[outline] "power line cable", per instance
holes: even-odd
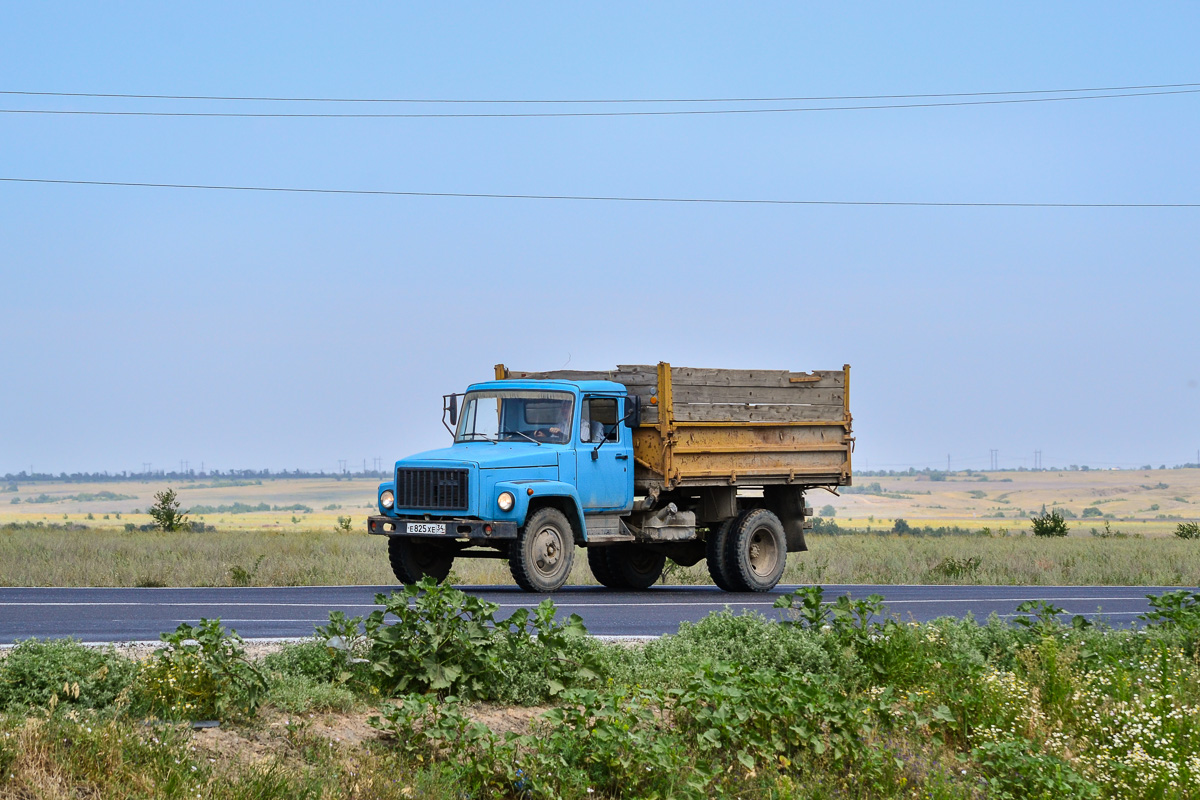
[[[443,192],[255,186],[237,185],[131,182],[0,177],[0,182],[35,184],[181,189],[342,195],[537,200],[651,203],[811,206],[941,207],[952,208],[1053,208],[1104,209],[1200,208],[1200,203],[1082,203],[1030,202],[964,202],[829,200],[702,198],[606,195],[575,195]]]
[[[1,114],[137,117],[260,118],[330,118],[363,119],[528,118],[683,116],[794,113],[836,111],[951,107],[1039,103],[1200,93],[1200,89],[1180,89],[1160,91],[1050,97],[919,103],[906,103],[778,108],[698,109],[644,111],[537,112],[403,113],[327,113],[132,111],[57,109],[0,109]]]
[[[287,102],[354,103],[437,104],[637,104],[765,102],[824,102],[835,101],[916,99],[1100,92],[1200,87],[1200,83],[1160,84],[1037,90],[867,95],[771,97],[683,98],[595,99],[460,99],[296,97],[268,96],[189,95],[1,90],[0,95],[51,97],[68,97],[122,99]]]

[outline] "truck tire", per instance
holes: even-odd
[[[596,580],[602,585],[609,588],[621,588],[620,582],[610,567],[609,560],[609,552],[613,549],[610,545],[600,547],[587,547],[587,555],[589,568]]]
[[[724,591],[738,591],[731,577],[728,561],[730,531],[736,526],[742,515],[723,521],[718,527],[710,528],[706,542],[706,559],[709,573],[714,583]]]
[[[388,539],[389,559],[395,576],[403,584],[413,584],[419,582],[424,576],[433,576],[439,584],[447,578],[455,556],[446,548],[438,544],[426,542],[408,537],[393,536]]]
[[[610,570],[618,582],[620,588],[626,588],[636,590],[645,590],[654,585],[661,576],[665,566],[666,556],[655,552],[643,545],[631,544],[621,544],[606,548],[610,551],[607,555]]]
[[[737,591],[765,592],[774,588],[782,576],[786,563],[786,538],[782,524],[776,515],[767,509],[757,508],[740,515],[728,532],[726,560],[727,577]]]
[[[553,592],[565,583],[571,572],[575,548],[572,527],[563,513],[553,508],[542,508],[528,518],[524,527],[519,531],[517,540],[510,545],[509,565],[513,578],[523,590],[533,592]]]

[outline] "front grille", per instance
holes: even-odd
[[[402,509],[466,510],[468,506],[468,469],[399,468],[396,472],[396,495],[395,508]]]

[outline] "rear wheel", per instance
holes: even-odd
[[[593,575],[601,585],[611,588],[621,588],[621,584],[611,568],[609,562],[609,554],[612,549],[609,545],[600,547],[591,547],[587,548],[588,565]]]
[[[720,588],[726,591],[738,591],[731,578],[728,561],[730,531],[734,528],[740,519],[740,515],[724,521],[718,526],[709,530],[706,542],[706,560],[709,573],[714,583]]]
[[[572,528],[563,513],[553,508],[543,508],[531,515],[523,528],[519,531],[517,540],[510,545],[509,567],[514,579],[523,590],[535,592],[553,592],[565,583],[571,572],[575,548]]]
[[[448,548],[439,544],[406,537],[393,536],[388,539],[389,559],[395,576],[401,583],[408,584],[418,583],[424,576],[433,576],[439,584],[447,578],[455,556]]]
[[[775,587],[781,578],[786,564],[786,538],[781,521],[773,512],[759,507],[740,516],[730,530],[727,538],[726,575],[736,590],[742,591],[765,592]]]
[[[621,587],[637,590],[644,590],[654,585],[661,576],[665,566],[666,556],[655,552],[643,545],[629,544],[621,544],[609,548],[608,558],[609,568],[617,579]]]

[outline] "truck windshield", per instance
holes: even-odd
[[[574,397],[570,392],[526,390],[493,390],[466,393],[455,437],[456,442],[485,441],[526,441],[562,444],[571,441]]]

